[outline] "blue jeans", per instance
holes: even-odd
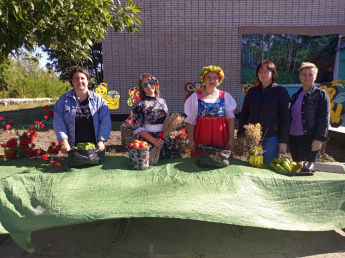
[[[275,136],[271,137],[265,137],[262,143],[263,149],[265,151],[263,154],[263,161],[264,163],[268,163],[272,161],[273,158],[278,158],[279,156],[279,151],[278,144],[279,144],[278,140],[278,136]]]

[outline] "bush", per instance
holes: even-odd
[[[35,61],[26,59],[21,59],[17,60],[11,59],[9,67],[7,71],[7,77],[5,81],[8,90],[4,89],[0,92],[0,98],[39,98],[50,97],[48,98],[58,97],[68,90],[69,87],[67,82],[60,81],[58,75],[52,71],[48,71],[40,67]]]

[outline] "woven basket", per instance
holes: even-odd
[[[134,127],[130,124],[123,122],[121,125],[121,143],[124,147],[128,147],[129,143],[133,142],[134,139],[135,141]]]
[[[229,160],[231,153],[231,151],[224,148],[224,147],[212,144],[203,144],[205,145],[200,145],[198,146],[199,150],[200,150],[199,155],[196,160],[197,165],[201,166],[202,167],[224,167],[230,164]]]

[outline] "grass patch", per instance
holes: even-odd
[[[0,112],[11,111],[17,111],[21,110],[38,108],[42,108],[46,105],[48,105],[51,110],[57,100],[53,100],[55,101],[35,101],[31,102],[29,101],[21,103],[13,103],[6,105],[8,106],[2,105],[0,105]]]

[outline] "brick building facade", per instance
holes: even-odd
[[[203,66],[216,65],[223,67],[225,78],[219,89],[230,92],[237,102],[238,106],[236,113],[240,112],[242,87],[241,80],[241,34],[296,34],[315,35],[336,34],[345,35],[345,0],[290,0],[192,0],[188,1],[176,0],[137,0],[138,6],[143,10],[140,14],[143,19],[142,26],[136,34],[122,33],[114,33],[111,28],[103,43],[104,81],[108,83],[108,90],[117,90],[120,95],[120,109],[112,110],[110,114],[130,114],[131,107],[127,105],[128,93],[129,88],[136,86],[140,74],[144,72],[151,73],[157,77],[160,83],[161,96],[166,99],[170,113],[176,112],[183,113],[183,105],[185,96],[184,83],[199,81],[198,75]]]

